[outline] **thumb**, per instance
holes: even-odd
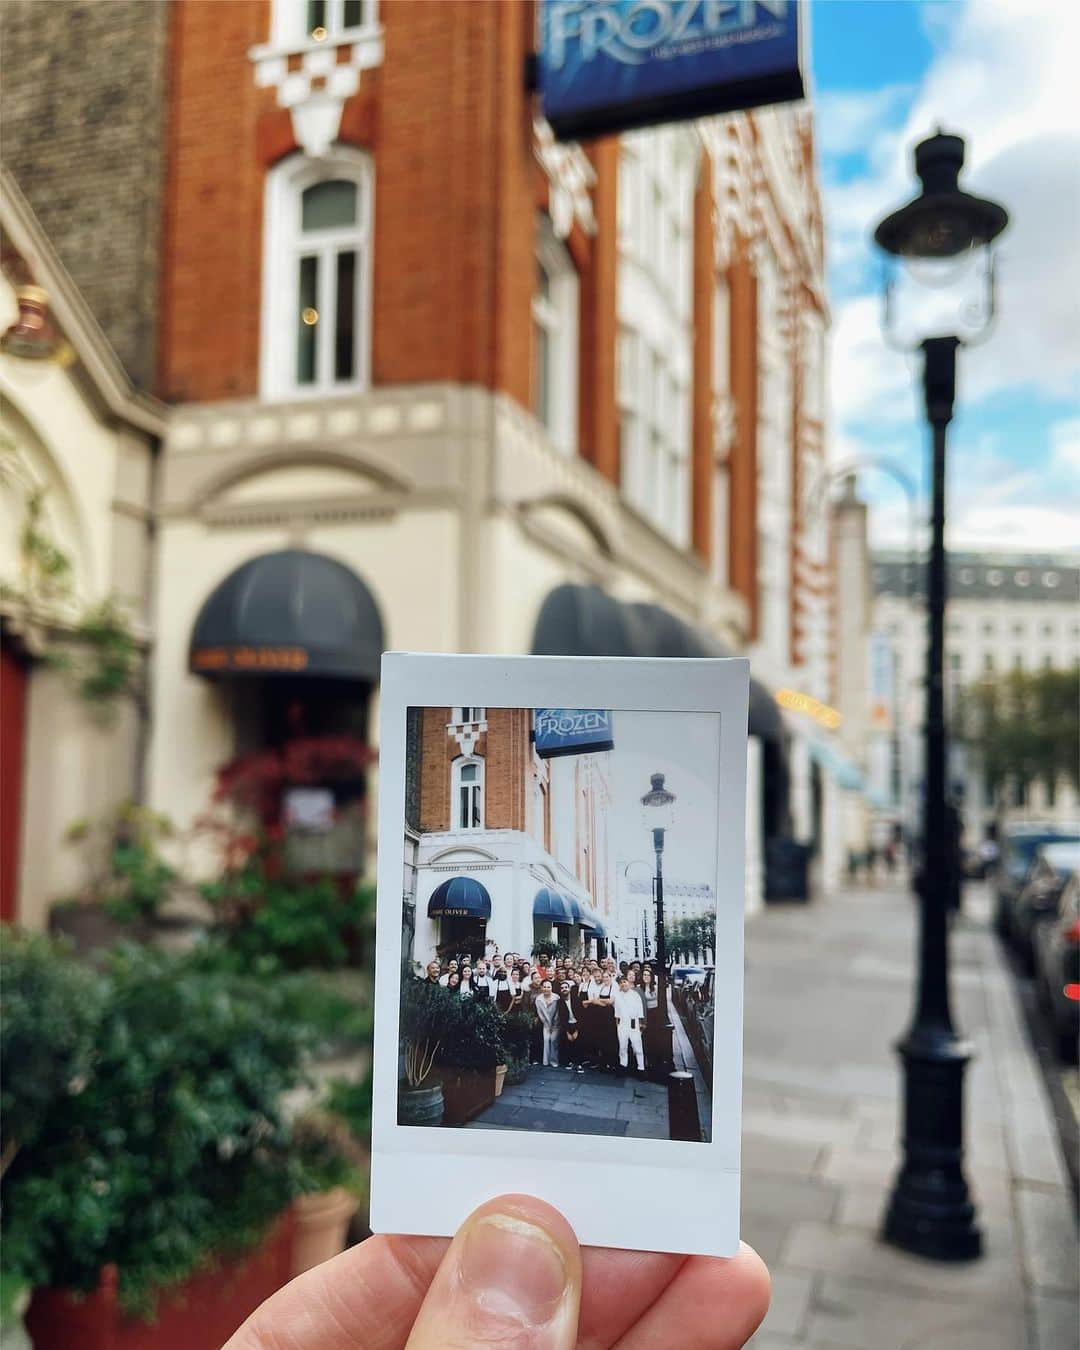
[[[453,1240],[429,1288],[405,1350],[475,1350],[476,1345],[499,1345],[504,1350],[572,1350],[576,1343],[582,1276],[580,1248],[572,1229],[558,1211],[539,1200],[524,1196],[504,1196],[483,1205],[466,1220]]]

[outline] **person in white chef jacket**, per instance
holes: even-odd
[[[644,1018],[644,1007],[639,993],[630,986],[625,975],[620,979],[612,1000],[617,1029],[620,1067],[624,1070],[628,1067],[629,1049],[633,1047],[638,1073],[644,1073],[644,1056],[642,1034]]]

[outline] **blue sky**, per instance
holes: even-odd
[[[1080,543],[1080,248],[1080,110],[1074,59],[1080,48],[1080,5],[1059,0],[812,0],[812,86],[827,223],[832,314],[830,455],[834,464],[885,457],[921,483],[925,477],[926,447],[917,392],[918,360],[887,348],[880,334],[880,263],[869,240],[874,222],[915,191],[910,148],[939,124],[968,140],[965,186],[1003,202],[1013,220],[1000,245],[997,323],[986,343],[960,352],[959,401],[950,437],[950,543],[958,547],[1045,550],[1075,549]],[[871,531],[877,543],[905,546],[908,504],[890,476],[870,469],[860,481],[872,506]]]

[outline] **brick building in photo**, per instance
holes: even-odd
[[[167,6],[63,0],[47,7],[18,0],[3,6],[5,157],[18,192],[137,389],[165,409],[152,441],[143,518],[153,543],[142,562],[149,678],[128,784],[184,828],[202,812],[219,764],[290,733],[372,735],[381,649],[672,655],[747,653],[752,663],[747,906],[760,904],[773,843],[792,837],[818,851],[826,878],[839,870],[839,786],[822,775],[800,725],[782,714],[769,692],[783,686],[829,701],[828,552],[818,489],[823,473],[826,314],[821,214],[810,107],[787,105],[570,145],[556,144],[525,81],[536,21],[534,4],[436,0],[176,0]],[[22,878],[21,913],[38,922],[60,879],[49,864]],[[38,394],[0,357],[15,417],[41,428]],[[52,843],[69,823],[59,803],[12,827]],[[63,477],[64,450],[43,433],[22,449]],[[45,260],[27,244],[26,266],[40,272]],[[77,515],[93,509],[69,481]]]
[[[415,734],[411,736],[406,795],[407,915],[411,912],[414,937],[409,955],[420,963],[460,952],[476,957],[513,951],[528,955],[537,941],[554,940],[570,952],[593,956],[607,950],[613,916],[608,817],[612,794],[604,754],[586,754],[560,759],[540,758],[533,739],[533,712],[525,709],[428,707],[410,710]]]

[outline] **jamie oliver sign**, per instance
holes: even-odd
[[[803,0],[543,0],[538,81],[545,116],[560,139],[576,139],[648,125],[803,98],[802,59]]]
[[[611,750],[613,746],[612,715],[610,711],[582,709],[551,708],[534,710],[534,735],[537,754],[542,758],[547,758]]]

